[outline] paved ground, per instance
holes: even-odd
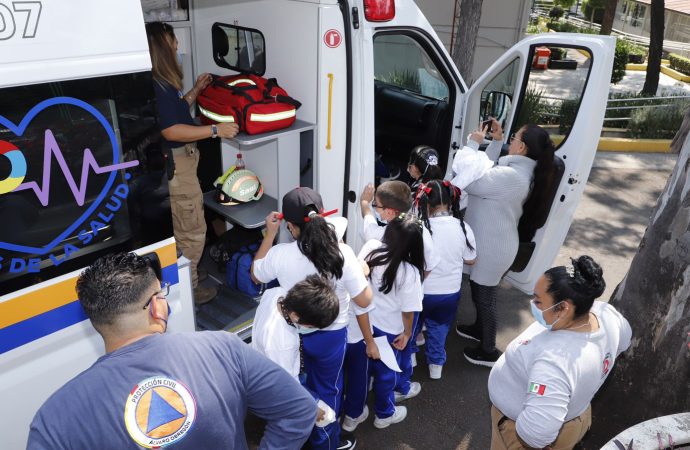
[[[568,99],[574,99],[579,97],[582,91],[582,87],[589,71],[588,67],[582,66],[576,70],[557,70],[531,71],[530,76],[530,86],[545,93],[551,98]],[[621,93],[636,93],[642,90],[646,75],[645,71],[626,71],[625,77],[617,84],[611,84],[609,95]],[[676,80],[660,72],[659,86],[657,92],[657,96],[673,96],[690,95],[690,84]]]
[[[645,229],[651,211],[675,163],[675,155],[657,154],[624,154],[600,153],[597,157],[582,201],[577,209],[573,224],[555,264],[566,263],[570,256],[589,254],[602,265],[608,286],[603,298],[607,299],[625,274]],[[444,369],[444,378],[438,382],[429,380],[422,356],[413,378],[422,383],[422,392],[418,398],[407,401],[409,416],[403,423],[377,431],[369,420],[355,431],[361,449],[432,449],[443,450],[488,449],[490,440],[490,424],[488,392],[485,388],[489,370],[468,364],[462,356],[462,350],[467,343],[454,334],[449,336],[447,344],[449,359]],[[528,305],[528,296],[508,286],[502,286],[498,300],[500,329],[497,344],[501,349],[532,321]],[[469,322],[475,317],[468,290],[465,285],[459,320]]]
[[[640,92],[645,83],[646,71],[630,71],[628,70],[623,80],[617,84],[611,85],[610,94],[624,92]],[[676,95],[690,95],[690,84],[677,80],[662,73],[660,73],[659,85],[657,91],[657,96]]]
[[[586,189],[565,242],[554,265],[566,263],[569,257],[589,254],[602,265],[608,288],[602,298],[607,299],[624,276],[646,227],[650,213],[675,163],[676,156],[665,154],[638,154],[598,153]],[[433,449],[438,450],[484,450],[489,448],[490,436],[489,400],[486,386],[489,370],[467,363],[462,356],[462,350],[468,343],[452,333],[447,340],[448,359],[442,380],[434,381],[429,380],[423,355],[418,358],[420,364],[412,377],[422,383],[422,392],[418,397],[405,402],[409,413],[405,421],[383,430],[373,428],[372,418],[357,428],[358,449],[387,450]],[[533,320],[528,307],[528,296],[507,285],[501,287],[498,298],[499,320],[498,346],[502,349]],[[468,287],[465,283],[459,314],[459,321],[470,322],[475,318]],[[250,439],[256,446],[260,426],[255,419],[248,424],[253,431]]]

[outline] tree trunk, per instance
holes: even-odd
[[[680,151],[679,158],[671,176],[652,213],[648,227],[626,276],[614,292],[611,302],[630,322],[633,332],[632,346],[617,360],[611,375],[593,402],[592,430],[582,443],[584,449],[598,449],[617,434],[635,424],[655,417],[690,411],[690,352],[688,348],[688,335],[690,325],[690,140],[674,139],[675,152]],[[687,135],[690,128],[690,108],[677,135]]]
[[[459,3],[457,22],[457,27],[454,42],[452,58],[458,68],[461,75],[469,87],[472,82],[472,71],[474,59],[474,54],[480,21],[483,0],[455,0]]]
[[[600,30],[600,35],[610,35],[612,30],[613,23],[615,18],[615,13],[617,6],[618,0],[607,0],[606,4]]]
[[[659,77],[663,47],[664,31],[664,11],[665,9],[664,0],[651,0],[650,16],[650,41],[645,82],[641,93],[647,95],[655,96],[659,82]]]

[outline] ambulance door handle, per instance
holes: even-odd
[[[358,8],[353,6],[352,11],[352,24],[354,29],[359,29],[360,24],[359,21],[359,17]]]
[[[356,201],[356,194],[354,191],[350,190],[347,195],[349,203],[355,203]]]

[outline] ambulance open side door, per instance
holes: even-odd
[[[563,169],[549,209],[544,210],[543,226],[535,230],[534,237],[521,238],[519,253],[506,278],[514,286],[527,293],[531,293],[538,278],[552,264],[564,241],[586,184],[595,155],[602,126],[608,95],[615,48],[615,38],[580,34],[551,33],[527,37],[507,51],[472,85],[466,96],[465,110],[462,121],[462,146],[470,132],[478,128],[479,122],[493,116],[503,124],[505,141],[524,124],[534,123],[547,130],[556,145],[556,161]]]
[[[385,8],[393,2],[379,2],[376,8],[365,8],[361,0],[354,0],[350,5],[359,9],[356,26],[350,22],[352,65],[352,99],[351,156],[348,160],[349,170],[345,191],[348,223],[347,243],[357,250],[363,244],[359,198],[364,186],[369,183],[379,184],[388,180],[398,180],[409,183],[411,179],[407,171],[409,156],[415,146],[426,145],[439,150],[440,158],[439,165],[444,168],[449,162],[447,149],[460,140],[460,131],[457,126],[461,120],[466,87],[442,42],[424,15],[412,1],[395,1],[395,8]],[[367,13],[379,16],[368,18]]]

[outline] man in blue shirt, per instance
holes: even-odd
[[[31,425],[28,449],[131,449],[171,446],[176,449],[248,449],[243,424],[247,410],[268,421],[259,449],[299,449],[312,431],[317,411],[315,400],[286,371],[256,352],[230,332],[204,332],[165,334],[170,310],[166,299],[168,284],[162,287],[149,260],[131,253],[121,253],[102,257],[82,273],[77,283],[77,292],[82,307],[105,343],[106,354],[50,397],[37,413]]]

